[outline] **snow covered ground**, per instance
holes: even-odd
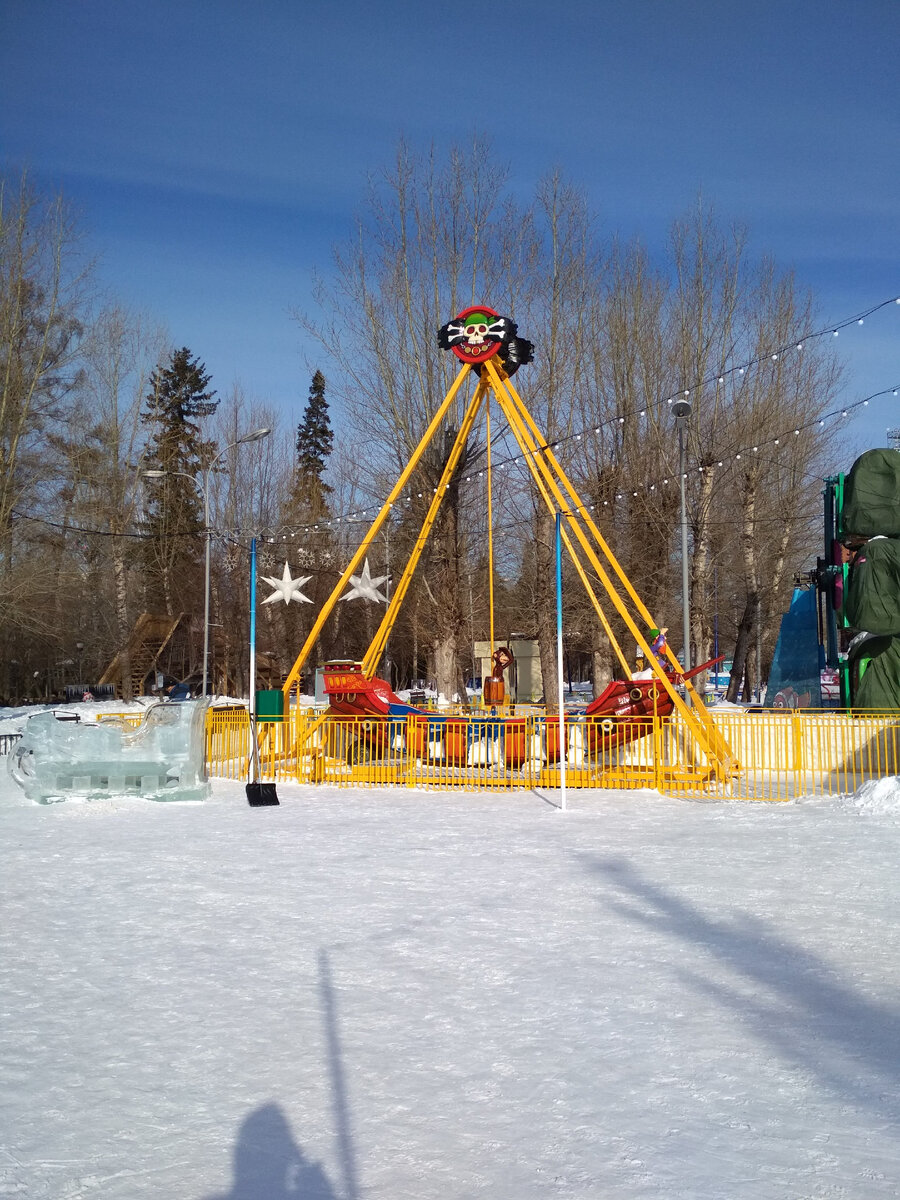
[[[872,1200],[900,1196],[900,944],[897,930],[900,794],[894,779],[870,785],[856,797],[784,804],[678,802],[653,793],[571,792],[566,814],[536,793],[480,795],[278,787],[281,807],[250,809],[241,784],[217,783],[203,804],[162,804],[132,799],[25,806],[0,774],[0,1013],[0,1196],[45,1200],[364,1200],[546,1199]]]

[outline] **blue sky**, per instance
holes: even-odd
[[[416,146],[445,146],[478,130],[489,135],[523,196],[553,166],[585,190],[605,232],[642,237],[653,250],[663,246],[670,224],[702,194],[722,218],[748,224],[754,253],[771,252],[818,293],[824,325],[900,294],[900,74],[900,0],[556,0],[494,0],[472,7],[434,2],[331,0],[143,0],[0,0],[0,159],[5,168],[28,166],[41,186],[62,189],[76,205],[104,281],[117,296],[165,322],[174,343],[188,346],[205,362],[221,395],[235,382],[298,418],[317,356],[288,311],[308,307],[312,273],[329,271],[331,246],[347,235],[369,172],[390,160],[401,134]],[[847,364],[845,403],[900,383],[900,305],[841,335],[840,348]],[[874,402],[852,426],[861,446],[883,443],[885,427],[900,426],[900,397]]]

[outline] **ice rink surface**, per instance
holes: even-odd
[[[250,809],[241,784],[215,782],[209,802],[168,804],[126,799],[25,805],[0,775],[0,1010],[0,1197],[33,1200],[328,1200],[452,1200],[456,1198],[601,1200],[876,1200],[900,1196],[900,938],[897,931],[900,799],[893,779],[854,797],[793,803],[685,802],[646,792],[573,792],[565,814],[537,792],[497,795],[318,789],[279,784],[280,808]]]

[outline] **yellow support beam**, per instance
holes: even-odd
[[[373,677],[425,546],[438,514],[440,507],[488,389],[488,381],[481,379],[463,419],[408,561],[400,580],[395,589],[382,621],[371,642],[362,663],[362,672],[368,679]]]
[[[639,614],[649,627],[655,627],[654,619],[633,587],[627,575],[603,537],[562,468],[508,377],[502,380],[495,370],[496,386],[506,386],[534,435],[540,442],[548,462],[575,503],[572,507],[584,521],[618,579],[632,600]],[[737,770],[737,759],[688,679],[683,684],[692,701],[697,720],[706,730],[705,742],[715,745],[715,756],[731,771]],[[658,677],[666,683],[647,642],[642,634],[637,640]],[[683,669],[670,647],[666,644],[666,655],[677,674]],[[671,696],[673,689],[666,687]],[[680,697],[676,706],[680,707]]]
[[[699,710],[688,706],[657,662],[648,641],[616,589],[576,518],[576,513],[586,520],[586,509],[554,456],[541,432],[507,377],[502,378],[493,362],[488,359],[483,368],[490,376],[495,396],[510,425],[536,483],[542,478],[627,628],[644,651],[659,680],[699,745],[725,774],[733,770],[734,760],[727,746],[708,718],[704,721],[698,715]],[[626,592],[643,619],[652,627],[652,619],[620,566],[617,573]],[[619,565],[595,525],[592,531],[603,553],[614,570]],[[539,483],[539,487],[552,512],[553,507]],[[675,667],[680,670],[677,660],[671,657]],[[560,482],[569,496],[564,495]]]
[[[493,543],[493,516],[491,431],[489,397],[486,406],[486,440],[487,470],[486,486],[487,498],[488,561],[489,626],[489,651],[493,670],[493,660],[495,636],[494,609],[494,566]],[[470,596],[471,594],[471,577],[470,579]]]
[[[416,448],[366,535],[319,614],[283,686],[283,692],[287,696],[295,682],[299,679],[303,666],[326,622],[340,598],[350,578],[364,558],[377,535],[393,504],[400,495],[450,408],[461,386],[468,376],[470,367],[463,366]]]
[[[363,660],[362,671],[369,678],[373,677],[440,511],[440,507],[480,411],[487,401],[487,430],[490,443],[490,392],[494,395],[520,449],[540,495],[551,513],[560,512],[566,520],[560,536],[624,671],[628,674],[631,667],[582,561],[579,549],[601,584],[607,598],[645,654],[666,694],[717,777],[727,779],[736,767],[734,754],[687,682],[685,686],[695,704],[689,705],[653,654],[644,627],[652,628],[654,621],[598,529],[499,361],[489,358],[480,364],[481,377],[466,411],[403,573]],[[317,618],[283,687],[289,694],[327,620],[413,474],[458,395],[471,367],[463,365],[409,460]],[[304,731],[303,744],[318,730],[325,718],[321,717]],[[489,541],[492,537],[490,481],[490,448],[488,444]],[[667,657],[677,675],[682,668],[668,646]],[[493,649],[493,606],[491,602],[491,644]]]

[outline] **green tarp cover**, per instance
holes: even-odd
[[[870,657],[853,698],[853,708],[880,711],[900,709],[900,636],[875,639],[865,645],[865,654]]]
[[[853,707],[878,711],[900,709],[900,539],[875,537],[860,548],[850,572],[845,599],[845,613],[851,628],[878,636],[865,644],[862,650],[863,658],[870,658],[853,697]]]
[[[866,543],[859,551],[850,572],[845,600],[845,615],[850,626],[857,630],[882,635],[900,635],[900,540],[890,538],[878,537]]]
[[[900,451],[884,448],[865,451],[855,462],[845,479],[841,523],[843,533],[870,537],[875,535],[900,536]]]

